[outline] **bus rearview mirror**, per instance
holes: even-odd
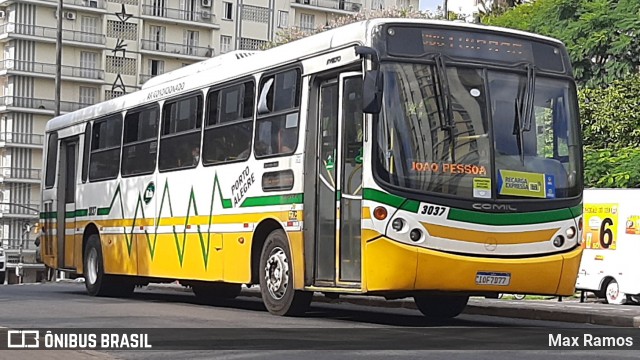
[[[375,114],[379,113],[382,105],[383,85],[383,75],[381,71],[377,70],[370,70],[365,72],[363,84],[363,94],[362,98],[363,102],[362,107],[364,113]]]

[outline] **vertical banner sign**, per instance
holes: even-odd
[[[616,246],[619,204],[584,204],[584,210],[585,230],[583,234],[584,238],[583,242],[586,249],[602,249],[615,250]]]

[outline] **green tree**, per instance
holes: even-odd
[[[490,14],[482,19],[483,23],[528,31],[557,38],[566,43],[573,66],[575,78],[580,84],[597,85],[607,84],[613,80],[623,78],[628,74],[636,72],[640,64],[640,1],[636,0],[539,0],[517,6],[501,14]]]
[[[585,185],[592,187],[640,187],[640,114],[637,110],[640,99],[640,74],[633,74],[621,80],[613,81],[611,85],[605,88],[584,88],[579,93],[580,112],[584,145]]]

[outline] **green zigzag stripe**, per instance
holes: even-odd
[[[244,208],[252,207],[293,204],[301,204],[303,200],[303,194],[294,194],[252,197],[246,198],[240,206]],[[157,242],[159,224],[166,197],[169,207],[169,215],[173,218],[173,213],[168,181],[166,181],[164,187],[157,218],[155,220],[155,230],[152,242],[149,232],[145,229],[144,233],[149,249],[152,261],[154,259]],[[192,187],[190,192],[187,215],[181,241],[174,225],[173,233],[180,265],[183,265],[186,240],[186,226],[191,215],[191,208],[193,203],[194,216],[199,216],[195,198],[195,194]],[[133,232],[139,218],[146,219],[141,192],[139,192],[131,228],[124,231],[129,256],[131,256],[133,241]],[[233,207],[232,200],[223,197],[219,180],[216,173],[213,182],[208,224],[210,229],[213,219],[213,208],[217,194],[223,208],[228,209]],[[119,183],[108,207],[97,208],[96,214],[100,216],[106,216],[110,214],[117,200],[119,200],[121,213],[124,218],[124,206],[122,195],[121,185]],[[210,252],[211,232],[207,232],[206,243],[201,230],[201,225],[196,225],[205,269],[207,269]],[[89,215],[88,209],[79,209],[65,213],[65,218],[84,217]],[[57,212],[40,212],[40,219],[53,219],[57,218]]]

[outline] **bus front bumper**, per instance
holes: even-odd
[[[430,291],[484,293],[514,293],[569,296],[574,294],[577,275],[582,251],[580,247],[565,253],[535,257],[519,258],[493,258],[459,255],[403,244],[384,237],[366,243],[364,250],[364,286],[367,292],[407,291]],[[479,275],[494,274],[501,278],[501,285],[484,283],[478,280]]]

